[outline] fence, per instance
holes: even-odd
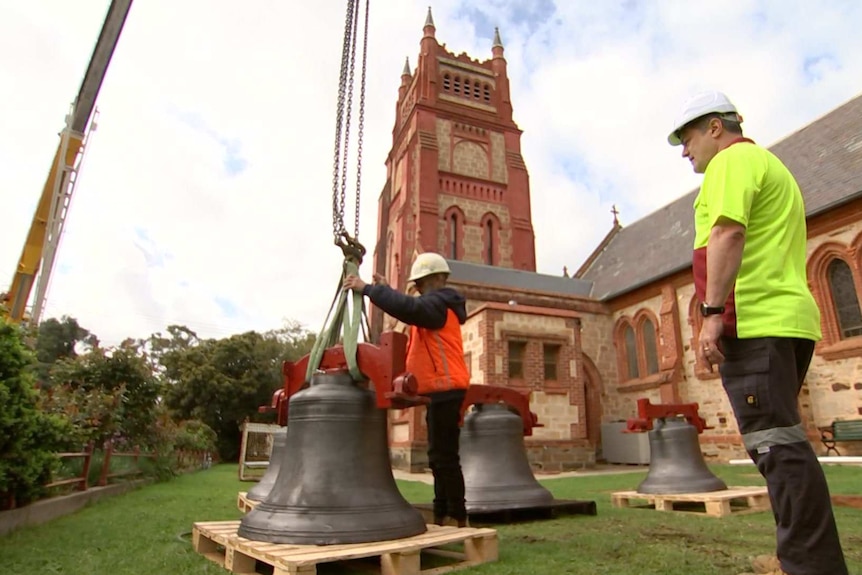
[[[83,459],[79,473],[70,477],[54,478],[43,486],[48,489],[67,488],[73,491],[85,491],[95,486],[106,486],[111,479],[130,478],[141,475],[146,471],[139,466],[141,459],[151,459],[155,461],[159,456],[154,453],[142,453],[138,447],[128,452],[115,451],[113,441],[106,441],[101,450],[96,450],[92,441],[80,452],[64,452],[55,454],[60,460]],[[214,462],[214,455],[207,451],[197,451],[179,450],[174,452],[173,468],[175,472],[185,472],[201,469],[208,469]],[[18,505],[15,495],[8,493],[0,493],[0,510],[15,509]],[[111,471],[112,463],[118,458],[132,458],[132,464],[130,468],[115,471]],[[100,466],[98,478],[92,476],[94,464]],[[45,498],[67,493],[65,489],[61,489]],[[101,464],[97,462],[100,455],[102,459]]]
[[[82,467],[82,472],[80,476],[53,481],[45,485],[46,488],[58,487],[60,486],[77,484],[79,491],[86,491],[88,488],[88,480],[94,447],[91,441],[82,452],[58,453],[57,456],[61,459],[82,457],[84,460]]]

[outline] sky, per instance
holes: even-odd
[[[203,337],[222,337],[252,329],[264,331],[294,320],[317,332],[322,326],[341,272],[341,253],[332,243],[331,189],[337,89],[346,1],[286,2],[278,0],[140,0],[133,5],[98,99],[98,129],[92,134],[59,249],[44,317],[73,316],[107,345],[161,331],[171,324],[187,325]],[[437,39],[453,52],[489,59],[495,25],[505,45],[515,120],[523,131],[522,152],[529,169],[538,272],[558,275],[578,268],[610,229],[616,204],[622,225],[630,224],[695,188],[700,180],[665,138],[683,101],[696,90],[723,89],[741,110],[747,136],[769,146],[862,92],[862,3],[854,1],[738,0],[733,2],[530,0],[431,0]],[[0,3],[0,282],[11,281],[69,106],[76,95],[110,0],[30,0]],[[397,93],[405,56],[415,66],[429,0],[372,0],[370,15],[360,240],[373,251],[377,222],[377,200],[385,181],[385,159],[391,145]],[[373,262],[369,254],[361,269],[368,280]],[[347,225],[352,231],[353,203],[347,201]]]

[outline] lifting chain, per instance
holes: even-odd
[[[364,128],[364,119],[368,33],[369,0],[365,0],[364,33],[361,60],[361,72],[358,120],[354,232],[352,238],[345,226],[344,220],[347,185],[347,172],[355,74],[355,61],[359,24],[360,0],[347,0],[347,6],[337,101],[332,190],[332,211],[334,243],[343,251],[344,263],[334,299],[324,324],[324,328],[316,340],[310,355],[306,375],[307,382],[319,366],[325,350],[337,344],[340,337],[349,369],[354,380],[360,381],[364,379],[358,367],[356,356],[360,331],[367,337],[367,319],[362,293],[349,294],[340,287],[345,276],[359,274],[359,269],[366,251],[359,241],[361,175]],[[347,299],[352,299],[352,306],[348,314]]]
[[[344,221],[347,185],[347,172],[353,105],[353,89],[355,81],[355,62],[357,38],[359,26],[359,0],[347,0],[347,5],[338,92],[334,149],[332,200],[333,232],[336,245],[340,245],[347,231]],[[365,103],[367,68],[368,22],[370,0],[366,0],[363,35],[358,121],[354,230],[353,239],[357,241],[359,234],[360,206]]]

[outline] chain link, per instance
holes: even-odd
[[[334,154],[332,201],[333,233],[337,244],[347,233],[344,221],[347,185],[350,134],[352,118],[357,40],[359,29],[359,0],[347,0],[347,5],[338,92]],[[354,240],[359,239],[360,207],[366,84],[369,10],[370,0],[365,1],[364,34],[361,61],[361,82],[359,99],[356,178],[354,229]]]
[[[363,139],[364,133],[364,119],[366,88],[366,81],[368,34],[369,13],[370,7],[370,0],[366,0],[365,11],[362,63],[360,94],[357,150],[357,172],[356,181],[355,204],[354,238],[358,239],[360,228],[360,198],[362,167]]]
[[[355,69],[356,39],[356,34],[359,14],[354,4],[352,27],[349,34],[349,66],[346,89],[346,95],[347,99],[346,104],[344,123],[343,151],[341,177],[339,195],[341,212],[340,231],[343,233],[347,231],[344,225],[344,217],[349,157],[349,145],[353,106],[353,93]],[[358,0],[349,0],[351,3],[358,2]]]
[[[332,191],[332,207],[333,231],[337,242],[345,230],[343,222],[344,208],[344,201],[343,196],[339,197],[339,184],[341,169],[341,143],[342,139],[345,101],[347,86],[347,73],[354,16],[355,0],[347,0],[347,6],[338,91],[336,118],[336,130],[334,146],[334,157]]]

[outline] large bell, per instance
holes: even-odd
[[[476,404],[473,410],[465,416],[460,438],[460,455],[465,484],[466,507],[469,513],[482,513],[514,509],[546,506],[554,501],[553,495],[536,481],[527,458],[523,437],[523,420],[504,404]]]
[[[282,461],[286,454],[286,439],[287,431],[286,427],[280,427],[273,435],[273,445],[270,456],[269,465],[266,472],[259,482],[247,492],[246,498],[250,500],[259,501],[265,500],[272,488],[278,476]]]
[[[313,375],[309,386],[291,397],[288,404],[288,424],[285,451],[292,456],[283,458],[277,478],[268,496],[244,517],[239,526],[238,535],[252,540],[280,543],[324,545],[383,541],[413,536],[427,531],[423,518],[400,494],[392,474],[387,439],[386,411],[376,407],[374,392],[357,386],[350,375],[346,371]]]
[[[638,493],[664,494],[698,493],[725,490],[728,486],[710,471],[706,465],[700,447],[696,427],[686,422],[684,418],[679,418],[656,419],[654,429],[649,432],[650,464],[647,476],[637,489]]]

